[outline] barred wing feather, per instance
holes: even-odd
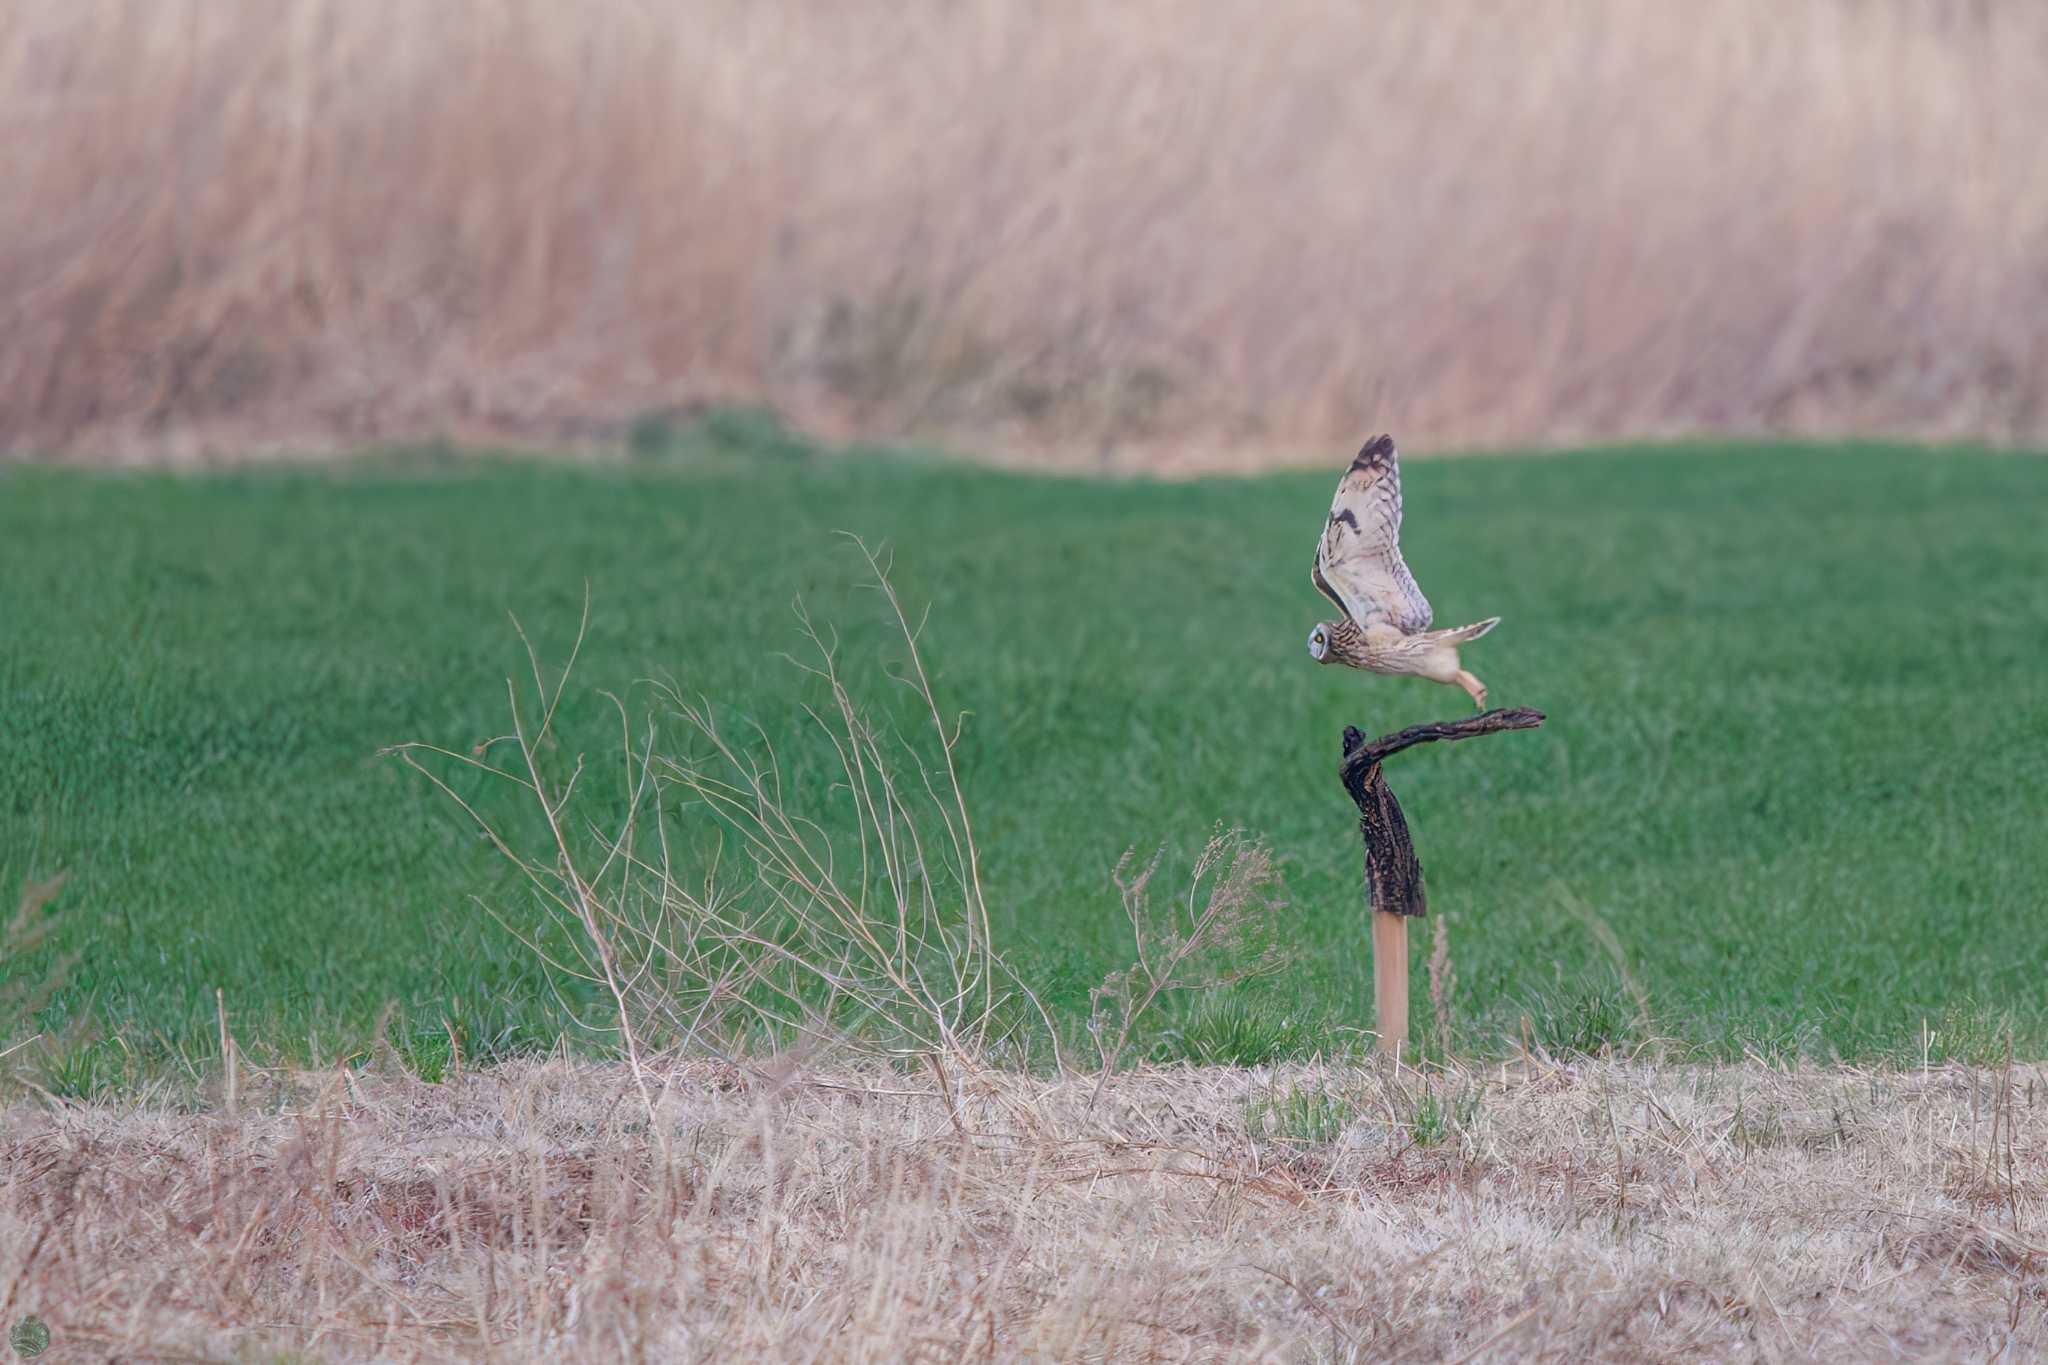
[[[1312,570],[1312,583],[1363,628],[1379,622],[1390,623],[1407,635],[1428,629],[1432,620],[1432,609],[1401,556],[1399,542],[1402,513],[1398,453],[1391,437],[1382,435],[1365,444],[1341,480],[1318,546]]]

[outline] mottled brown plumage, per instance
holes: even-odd
[[[1318,623],[1309,640],[1311,658],[1386,674],[1408,674],[1462,687],[1482,709],[1487,695],[1483,683],[1461,666],[1457,647],[1489,632],[1499,617],[1452,629],[1431,631],[1432,609],[1402,558],[1399,546],[1402,511],[1398,453],[1391,437],[1383,435],[1365,443],[1341,480],[1312,563],[1312,584],[1345,613],[1339,621]]]

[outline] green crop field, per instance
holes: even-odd
[[[808,685],[782,656],[798,644],[792,599],[842,627],[856,655],[875,634],[876,602],[838,528],[892,546],[898,590],[929,617],[924,643],[942,703],[969,713],[959,750],[999,945],[1067,1027],[1087,1013],[1089,988],[1130,955],[1111,870],[1126,847],[1165,844],[1176,876],[1219,820],[1264,835],[1284,866],[1291,965],[1282,975],[1172,1004],[1147,1024],[1146,1055],[1239,1062],[1348,1046],[1371,1020],[1354,814],[1334,776],[1343,725],[1375,733],[1470,711],[1457,690],[1314,666],[1303,643],[1326,606],[1307,584],[1309,554],[1345,451],[1318,473],[1152,485],[1015,476],[884,454],[827,457],[748,431],[686,434],[628,465],[600,468],[439,458],[199,475],[0,471],[0,874],[9,888],[68,872],[41,943],[4,962],[6,999],[49,1039],[45,1081],[83,1089],[213,1048],[217,989],[250,1052],[325,1061],[362,1047],[390,1004],[389,1036],[420,1054],[452,1023],[474,1057],[549,1046],[568,1025],[531,955],[477,901],[517,915],[525,893],[459,809],[379,749],[412,739],[463,749],[505,729],[505,678],[526,668],[511,612],[550,661],[567,653],[589,588],[589,634],[563,710],[564,741],[606,763],[619,733],[605,689],[644,699],[643,678],[668,678],[781,736],[798,736]],[[1448,916],[1459,1037],[1482,1052],[1529,1027],[1547,1046],[1593,1048],[1655,1036],[1708,1052],[1868,1059],[2041,1048],[2048,1021],[2048,461],[1964,451],[1736,447],[1407,462],[1408,556],[1444,624],[1501,614],[1503,626],[1465,655],[1501,704],[1544,709],[1542,730],[1414,751],[1389,765],[1426,863],[1432,915]],[[1430,928],[1416,933],[1418,1016]]]

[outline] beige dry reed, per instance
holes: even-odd
[[[437,435],[568,444],[616,442],[638,413],[711,401],[766,401],[827,434],[933,435],[1001,457],[1183,467],[1323,456],[1369,429],[1395,429],[1415,449],[1709,431],[2048,438],[2048,8],[2022,0],[1737,0],[1693,6],[1605,0],[1352,6],[1293,0],[1213,4],[742,0],[568,5],[532,0],[15,0],[0,14],[0,451],[96,460],[255,453]]]

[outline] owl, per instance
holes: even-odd
[[[1432,610],[1401,556],[1399,542],[1402,514],[1398,453],[1390,435],[1367,441],[1340,482],[1312,564],[1312,583],[1344,613],[1337,621],[1317,623],[1308,641],[1309,655],[1319,663],[1337,663],[1384,674],[1408,674],[1462,687],[1483,710],[1487,693],[1483,682],[1461,667],[1458,647],[1488,633],[1501,618],[1495,617],[1453,629],[1431,631]]]

